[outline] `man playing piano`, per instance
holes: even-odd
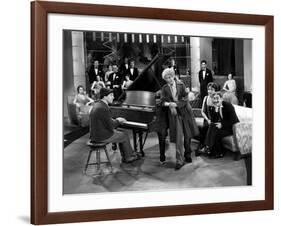
[[[95,104],[90,113],[90,140],[95,143],[95,142],[112,143],[118,143],[120,151],[122,158],[122,162],[127,163],[133,162],[138,159],[138,155],[132,149],[128,135],[125,132],[116,130],[115,128],[126,121],[126,119],[119,117],[121,118],[112,119],[110,109],[108,105],[112,103],[114,98],[113,90],[105,88],[101,88],[100,93],[100,101]]]
[[[167,107],[169,109],[168,114],[168,122],[169,128],[170,142],[176,143],[176,163],[175,170],[179,170],[185,163],[192,163],[191,155],[190,142],[191,138],[199,134],[199,131],[194,118],[191,107],[188,101],[188,97],[185,91],[185,85],[181,82],[175,81],[175,71],[171,68],[167,68],[162,72],[162,76],[166,83],[162,88],[161,101],[163,106]]]

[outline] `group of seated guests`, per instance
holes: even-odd
[[[200,153],[204,153],[208,155],[218,157],[216,158],[223,157],[224,153],[220,144],[222,138],[233,134],[232,126],[239,121],[234,108],[232,104],[227,101],[225,101],[222,93],[218,91],[220,87],[215,83],[212,82],[207,85],[207,89],[208,95],[204,97],[202,105],[201,113],[204,119],[203,127],[201,128],[200,135]]]
[[[101,88],[108,88],[113,89],[115,101],[121,95],[122,91],[126,90],[138,76],[138,70],[135,66],[135,62],[132,58],[129,62],[128,58],[125,58],[123,64],[118,66],[116,62],[108,65],[107,70],[105,73],[99,67],[99,61],[95,60],[92,65],[91,64],[87,71],[90,85],[90,91],[91,89],[90,95],[95,99],[99,99],[99,93]]]

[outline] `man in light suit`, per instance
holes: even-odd
[[[203,101],[204,97],[208,95],[207,92],[207,87],[208,83],[213,82],[213,77],[212,72],[211,70],[207,68],[207,64],[206,60],[202,60],[201,63],[201,70],[199,72],[200,91],[201,103],[203,103]]]

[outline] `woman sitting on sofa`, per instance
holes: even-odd
[[[76,105],[76,109],[78,113],[87,113],[88,115],[89,105],[94,102],[94,100],[89,97],[86,93],[83,86],[81,85],[80,84],[77,88],[77,93],[74,99],[73,103]]]
[[[202,106],[201,113],[204,119],[203,127],[202,128],[200,132],[200,145],[199,147],[201,148],[200,152],[210,154],[210,151],[208,145],[205,144],[205,142],[206,134],[211,123],[211,110],[213,107],[213,105],[211,97],[212,94],[218,91],[219,86],[216,83],[212,82],[208,84],[207,87],[208,96],[205,96],[203,100]]]

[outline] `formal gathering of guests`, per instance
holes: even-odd
[[[199,138],[200,144],[196,150],[195,156],[205,154],[210,157],[219,158],[224,157],[224,152],[221,146],[221,142],[222,138],[233,134],[232,126],[239,121],[232,104],[238,104],[238,100],[236,96],[236,84],[232,73],[228,74],[228,78],[220,92],[218,84],[213,82],[213,72],[207,68],[207,61],[201,60],[201,69],[198,73],[200,87],[201,113],[204,120],[203,127],[199,130],[190,104],[191,96],[190,88],[185,86],[184,82],[180,79],[179,72],[174,59],[171,59],[169,66],[162,71],[162,78],[166,83],[156,95],[159,99],[156,112],[158,122],[160,126],[157,132],[159,141],[160,161],[160,165],[165,165],[166,161],[165,150],[166,137],[169,136],[169,142],[175,144],[175,170],[180,170],[185,164],[192,163],[191,152],[191,138]],[[119,130],[116,128],[126,122],[125,118],[112,118],[109,105],[119,98],[121,94],[127,90],[139,75],[139,71],[135,64],[135,60],[125,57],[120,67],[114,62],[109,64],[105,73],[99,66],[99,60],[94,60],[87,70],[90,87],[90,92],[91,98],[87,95],[83,86],[78,86],[76,95],[73,103],[77,106],[77,111],[82,112],[89,112],[89,108],[84,106],[91,105],[95,100],[95,103],[90,110],[90,138],[92,142],[101,142],[118,144],[123,163],[131,163],[141,157],[132,148],[128,134],[124,131]]]

